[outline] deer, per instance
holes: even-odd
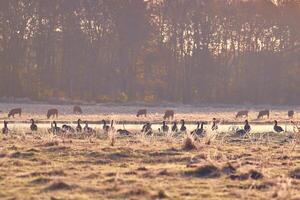
[[[174,117],[174,110],[166,110],[164,115],[163,118],[164,120],[172,118],[171,119],[175,118]]]
[[[73,113],[76,114],[82,114],[83,113],[81,107],[77,105],[73,107]]]
[[[259,111],[259,113],[257,117],[257,119],[261,119],[265,116],[267,116],[268,120],[269,119],[270,111],[268,110],[261,110],[263,111]]]
[[[136,116],[139,117],[143,115],[144,115],[145,118],[147,115],[147,109],[141,109],[139,110],[138,111]]]
[[[53,119],[54,117],[58,118],[58,109],[54,108],[53,109],[49,109],[47,112],[47,119],[48,119],[52,116]]]
[[[248,112],[250,111],[246,110],[241,110],[243,111],[238,111],[236,115],[236,118],[240,118],[239,117],[241,118],[244,117],[248,117]]]
[[[18,114],[20,115],[18,116],[21,116],[22,110],[21,108],[15,108],[11,110],[10,110],[8,114],[8,118],[10,118],[12,115],[13,119],[15,115]]]

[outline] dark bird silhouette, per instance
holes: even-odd
[[[8,126],[8,122],[6,121],[2,122],[4,123],[4,127],[2,128],[2,132],[3,134],[7,134],[9,131],[7,124]]]
[[[201,122],[197,122],[197,128],[190,133],[195,134],[199,136],[203,136],[205,133],[204,126],[204,122],[200,123]],[[200,126],[201,123],[201,128]]]
[[[65,132],[69,132],[74,133],[75,131],[75,129],[69,125],[64,124],[63,126],[62,124],[62,131]]]
[[[93,133],[96,131],[94,129],[88,126],[88,122],[87,121],[85,122],[84,131],[86,133]]]
[[[186,131],[185,121],[183,119],[181,120],[181,124],[180,131],[182,132]]]
[[[78,132],[82,132],[82,127],[80,123],[81,121],[81,119],[78,119],[77,122],[76,131]]]
[[[62,131],[60,127],[58,127],[56,121],[52,121],[54,122],[51,122],[51,127],[52,128],[48,129],[48,132],[55,134],[61,133]]]
[[[213,117],[213,123],[211,129],[213,131],[217,130],[218,128],[217,122],[215,117],[214,119]]]
[[[107,132],[108,132],[108,131],[110,127],[109,124],[108,126],[105,120],[102,120],[103,124],[103,130]]]
[[[275,123],[274,126],[274,131],[278,133],[283,132],[284,131],[282,127],[278,125],[278,123],[276,119],[274,122]]]
[[[123,125],[123,129],[118,129],[117,132],[121,135],[126,135],[127,136],[132,134],[130,131],[126,130],[124,124]]]
[[[161,128],[163,132],[168,132],[169,130],[168,124],[167,126],[165,121],[163,121],[162,126]]]
[[[37,131],[37,125],[36,125],[34,120],[32,119],[30,121],[31,123],[30,127],[31,131]]]
[[[172,129],[172,132],[178,132],[177,122],[175,121],[174,120],[172,127],[171,131]]]
[[[248,120],[245,120],[245,124],[243,129],[240,129],[236,131],[236,134],[240,135],[241,136],[242,136],[250,132],[251,130],[251,126],[249,124]]]
[[[151,135],[152,133],[152,128],[150,123],[148,121],[147,123],[143,125],[141,132],[146,134],[147,135]]]

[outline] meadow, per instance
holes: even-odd
[[[145,199],[296,199],[300,199],[300,158],[299,135],[295,133],[285,133],[279,134],[270,132],[252,134],[246,137],[237,137],[228,133],[208,132],[204,138],[195,139],[185,134],[175,136],[170,133],[151,136],[145,136],[137,131],[129,136],[121,136],[112,130],[107,134],[98,128],[97,133],[89,138],[83,135],[64,136],[49,134],[44,128],[35,133],[23,128],[15,128],[9,135],[0,134],[0,199]]]

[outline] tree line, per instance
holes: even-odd
[[[125,102],[129,101],[197,103],[246,103],[296,104],[300,102],[300,0],[165,0],[1,0],[0,5],[0,97],[11,97],[16,98],[27,97],[34,100],[46,100],[53,97],[79,100],[103,102]]]

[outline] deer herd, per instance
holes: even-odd
[[[47,129],[49,133],[59,134],[60,133],[78,133],[93,134],[97,131],[89,126],[87,121],[84,122],[84,128],[81,124],[83,120],[79,119],[77,121],[77,125],[74,129],[72,126],[65,124],[61,126],[63,127],[58,127],[57,122],[53,120],[50,124],[50,128]],[[162,125],[157,131],[165,133],[170,131],[176,133],[180,133],[187,131],[184,118],[180,120],[179,129],[177,121],[173,121],[170,129],[167,124],[166,120],[173,120],[175,114],[174,110],[166,110],[163,116],[163,120]],[[205,122],[197,122],[196,129],[190,132],[192,134],[198,136],[204,136],[206,132],[204,128]],[[107,122],[106,120],[101,120],[103,132],[108,132],[114,130],[114,121]],[[248,120],[245,120],[244,128],[234,131],[238,135],[245,135],[251,131],[251,127]],[[147,135],[153,135],[153,130],[150,122],[146,122],[142,127],[141,132]],[[47,111],[46,115],[47,119],[54,118],[58,118],[59,112],[57,108],[52,108]],[[15,108],[10,110],[8,114],[8,118],[22,115],[22,108]],[[265,116],[268,120],[270,117],[270,110],[262,110],[258,112],[257,119],[263,119]],[[237,112],[234,118],[248,118],[249,110],[242,110]],[[279,133],[285,131],[278,124],[278,123],[275,119],[273,128],[275,132]],[[136,117],[147,117],[147,109],[141,109],[137,111]],[[121,135],[129,135],[132,133],[124,128],[124,123],[122,128],[115,131]],[[34,119],[30,119],[30,131],[37,131],[38,129],[37,125]],[[80,106],[77,105],[73,107],[73,114],[79,115],[83,113],[83,112]],[[216,118],[213,118],[212,123],[211,130],[215,132],[218,128],[218,122]],[[5,134],[9,133],[8,125],[8,121],[4,120],[3,124],[2,133]],[[293,118],[295,113],[293,110],[289,110],[287,114],[289,118]],[[292,121],[291,122],[297,129],[299,133],[300,127],[296,126],[298,125]]]

